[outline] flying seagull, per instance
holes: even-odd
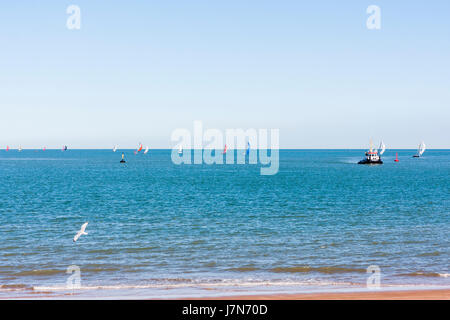
[[[81,228],[75,236],[73,240],[73,242],[76,242],[81,235],[86,235],[88,234],[85,230],[88,224],[88,222],[84,223],[81,227]]]

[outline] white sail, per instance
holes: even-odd
[[[183,153],[183,149],[181,145],[180,144],[178,153],[181,154]]]
[[[425,151],[426,149],[426,146],[424,142],[422,142],[419,146],[418,153],[420,157]]]
[[[379,150],[379,155],[382,155],[385,151],[386,148],[384,143],[385,142],[381,141],[379,149],[380,151]]]
[[[117,150],[117,145],[115,145],[113,149],[113,152],[116,152]]]
[[[148,153],[149,149],[149,147],[147,146],[144,152],[144,154]]]

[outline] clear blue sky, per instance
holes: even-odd
[[[269,1],[259,0],[195,1],[3,1],[0,5],[0,147],[11,146],[60,148],[64,143],[73,148],[108,148],[118,143],[121,147],[135,147],[139,141],[153,148],[171,147],[170,134],[177,127],[192,128],[193,120],[202,120],[206,128],[279,128],[281,148],[365,148],[370,137],[376,142],[383,138],[388,148],[415,148],[422,139],[431,148],[450,148],[450,1]],[[373,3],[381,7],[381,30],[368,30],[366,8]],[[81,7],[81,30],[68,30],[66,9],[71,3]]]

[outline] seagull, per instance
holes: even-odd
[[[86,235],[88,234],[85,230],[88,224],[88,222],[84,223],[81,227],[81,228],[75,236],[73,240],[73,242],[76,242],[81,235]]]

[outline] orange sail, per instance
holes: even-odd
[[[226,143],[223,151],[223,153],[224,155],[227,151],[227,146]]]

